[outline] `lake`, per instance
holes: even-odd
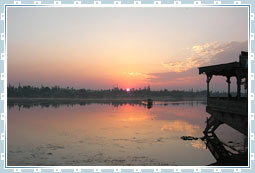
[[[217,162],[202,140],[191,140],[185,141],[180,138],[186,136],[202,137],[205,126],[205,119],[210,115],[206,113],[206,102],[192,101],[182,101],[180,102],[155,102],[149,110],[145,104],[123,103],[97,103],[93,102],[86,104],[78,104],[70,105],[66,104],[54,106],[50,105],[25,106],[19,105],[11,105],[8,110],[7,127],[8,131],[7,144],[7,161],[8,166],[16,166],[73,165],[77,166],[132,165],[136,166],[157,165],[161,166],[166,165],[172,166],[179,165],[189,166],[190,165],[199,166],[208,165]],[[244,144],[247,139],[242,135],[224,125],[217,130],[217,134],[224,140],[234,145],[240,144]]]

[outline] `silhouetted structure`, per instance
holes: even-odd
[[[199,74],[206,74],[207,78],[206,83],[207,81],[207,104],[206,111],[211,115],[209,119],[207,119],[207,125],[204,131],[205,134],[215,131],[218,127],[220,125],[224,123],[228,125],[242,133],[247,136],[248,130],[248,99],[247,95],[248,91],[248,53],[242,51],[239,57],[239,62],[235,62],[223,64],[208,66],[199,68]],[[226,81],[228,85],[228,97],[211,97],[209,89],[210,89],[210,82],[213,76],[222,76],[226,77]],[[237,93],[236,97],[232,97],[230,91],[231,77],[235,77],[237,81]],[[241,95],[241,86],[244,85],[245,94],[243,98]]]

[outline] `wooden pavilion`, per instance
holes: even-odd
[[[242,51],[239,57],[239,62],[234,62],[216,65],[201,67],[199,69],[199,74],[206,74],[207,78],[206,82],[207,84],[207,105],[206,110],[211,116],[207,121],[207,125],[204,133],[213,132],[216,130],[219,125],[224,123],[227,124],[233,128],[246,135],[247,135],[248,131],[248,99],[247,95],[248,91],[248,52]],[[222,76],[226,77],[226,81],[228,85],[228,97],[210,97],[210,82],[213,76]],[[236,78],[237,91],[236,92],[236,97],[231,96],[230,88],[231,86],[231,80],[232,76]],[[244,86],[245,93],[241,93],[241,87]]]

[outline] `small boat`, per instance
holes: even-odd
[[[151,99],[147,99],[147,107],[148,109],[152,108],[153,104],[153,100]]]

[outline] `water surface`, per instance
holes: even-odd
[[[83,105],[61,105],[57,107],[48,106],[44,107],[36,106],[32,107],[12,106],[8,111],[8,166],[51,165],[74,165],[78,166],[87,165],[148,165],[208,165],[216,161],[210,152],[206,147],[203,141],[199,140],[193,141],[184,141],[179,138],[182,136],[191,136],[202,137],[206,118],[209,114],[206,113],[205,108],[206,104],[203,102],[156,102],[150,110],[142,104],[102,104],[94,103]]]

